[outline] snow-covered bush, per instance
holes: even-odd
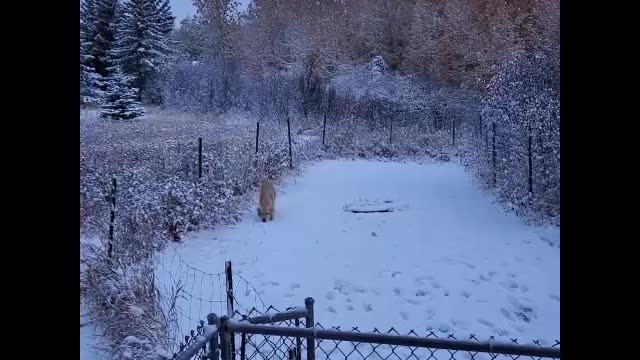
[[[260,134],[260,149],[257,168],[255,164],[255,131],[253,127],[220,124],[219,119],[198,120],[165,118],[159,117],[136,123],[115,124],[95,122],[81,128],[81,185],[80,189],[81,231],[104,235],[108,228],[109,204],[107,200],[111,190],[111,177],[118,180],[116,222],[116,242],[123,237],[123,224],[135,224],[139,228],[145,226],[153,228],[157,243],[163,239],[177,239],[187,231],[197,229],[204,225],[212,225],[236,221],[244,198],[263,176],[279,177],[289,164],[286,131],[286,125],[270,122],[262,123]],[[203,179],[198,179],[198,160],[197,145],[200,135],[203,139]],[[127,240],[128,247],[133,242]]]
[[[98,326],[110,328],[106,338],[117,357],[146,353],[152,354],[166,337],[164,328],[156,328],[155,322],[167,322],[161,318],[141,317],[146,325],[122,322],[131,317],[129,304],[144,309],[144,314],[169,315],[139,305],[137,301],[149,301],[150,306],[160,300],[153,296],[171,297],[158,289],[154,294],[147,286],[153,287],[150,276],[152,255],[169,241],[180,239],[186,232],[209,226],[236,222],[249,200],[254,201],[254,192],[261,178],[268,177],[276,180],[289,170],[289,162],[286,124],[270,121],[261,122],[259,152],[256,165],[255,148],[255,123],[240,116],[208,117],[198,120],[178,112],[151,112],[137,122],[105,122],[98,119],[95,113],[84,112],[81,121],[80,208],[81,232],[98,237],[104,246],[94,249],[93,254],[82,253],[85,265],[82,276],[85,301],[91,302],[90,313],[97,314]],[[113,267],[109,267],[104,257],[108,236],[112,176],[117,179],[115,230],[113,241]],[[318,144],[293,138],[295,164],[306,161],[320,150]],[[203,175],[198,179],[198,136],[203,138]],[[293,120],[292,136],[301,126]],[[115,296],[119,301],[109,300]]]
[[[488,92],[482,103],[481,113],[482,117],[481,136],[477,138],[474,144],[477,150],[477,156],[472,163],[477,172],[487,185],[494,187],[502,202],[518,213],[537,220],[549,220],[559,224],[560,206],[560,115],[559,60],[543,50],[533,52],[517,52],[501,66],[498,73],[488,86]]]
[[[249,87],[247,77],[240,74],[235,63],[215,58],[209,58],[202,61],[191,61],[183,59],[179,59],[170,65],[166,71],[167,76],[163,84],[162,95],[165,106],[192,112],[204,113],[211,112],[223,112],[232,107],[240,108],[246,105],[246,91]]]
[[[170,334],[167,321],[161,307],[161,301],[154,285],[153,267],[149,261],[120,261],[116,259],[109,261],[104,250],[91,244],[82,244],[81,262],[83,269],[80,280],[81,287],[84,291],[84,302],[92,317],[104,332],[102,339],[106,346],[113,349],[113,359],[137,359],[154,360],[169,359],[167,350],[173,345],[170,339],[177,334]]]

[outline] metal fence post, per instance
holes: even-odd
[[[325,145],[325,141],[326,125],[326,112],[325,110],[323,125],[322,143],[323,147]]]
[[[112,179],[112,191],[110,199],[111,200],[110,209],[110,220],[109,233],[108,254],[108,258],[111,259],[113,254],[113,249],[114,227],[116,207],[116,196],[117,182],[115,176]]]
[[[297,360],[301,360],[301,339],[300,337],[296,337],[296,358]],[[299,317],[294,320],[295,326],[295,327],[299,327],[300,323]]]
[[[241,360],[245,360],[246,358],[246,333],[242,333],[241,336],[240,358]],[[246,319],[246,317],[243,318]]]
[[[224,316],[220,318],[219,334],[220,340],[221,360],[231,360],[231,338],[226,326],[226,323],[229,318],[228,316]]]
[[[531,124],[529,121],[528,128],[528,188],[529,202],[533,201],[532,200],[533,190],[533,182],[532,161],[533,163],[532,156],[532,133]]]
[[[198,178],[200,179],[202,176],[202,137],[199,137],[198,140]]]
[[[227,303],[227,314],[228,318],[233,317],[234,313],[234,307],[233,300],[234,302],[233,287],[232,270],[231,261],[226,261],[225,264],[226,281]],[[233,333],[229,333],[230,339],[230,351],[231,359],[235,359],[235,341]]]
[[[290,168],[293,168],[292,153],[291,137],[290,124],[290,120],[288,116],[287,118],[287,122],[288,138],[289,152],[289,156]]]
[[[255,166],[257,167],[258,158],[259,140],[259,135],[260,125],[259,120],[256,124],[256,131],[255,150]]]
[[[311,296],[305,299],[305,307],[307,311],[306,321],[305,322],[306,328],[311,328],[315,326],[314,315],[314,300]],[[309,337],[306,339],[307,345],[307,360],[315,360],[315,337]]]
[[[497,159],[496,138],[496,124],[495,119],[492,123],[492,162],[493,168],[492,166],[493,172],[493,187],[497,187]]]
[[[219,360],[220,355],[220,351],[218,341],[218,336],[213,336],[209,343],[209,355],[208,360]],[[215,325],[220,332],[220,322],[218,316],[214,313],[212,313],[207,316],[208,324],[211,325]]]
[[[452,121],[453,121],[452,128],[452,147],[455,147],[456,133],[456,118],[454,117]]]
[[[256,125],[256,136],[255,151],[256,156],[258,153],[259,135],[260,125],[259,120]]]

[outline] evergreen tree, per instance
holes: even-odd
[[[80,30],[80,98],[81,104],[94,104],[100,102],[102,94],[100,87],[102,86],[100,75],[96,73],[94,66],[93,46],[96,33],[96,26],[97,21],[96,12],[96,4],[94,0],[86,0],[81,3]]]
[[[141,90],[138,94],[138,101],[142,101],[143,95],[147,98],[152,98],[157,89],[154,88],[156,76],[164,67],[170,54],[169,37],[169,21],[173,22],[173,18],[170,14],[170,10],[164,1],[154,0],[128,0],[124,5],[121,18],[119,22],[115,49],[112,53],[127,75],[133,77],[133,86]]]
[[[96,0],[83,0],[81,4],[80,13],[80,44],[81,64],[89,66],[93,66],[93,52],[94,40],[96,35],[97,13]]]
[[[168,52],[167,60],[162,65],[159,71],[155,72],[150,81],[154,85],[149,95],[154,103],[163,103],[162,93],[163,83],[166,79],[170,60],[175,57],[176,53],[175,49],[177,45],[173,38],[173,34],[176,17],[172,13],[169,0],[157,0],[157,4],[158,14],[157,14],[160,31],[164,38]]]
[[[169,0],[155,0],[156,4],[155,6],[157,10],[158,23],[161,33],[165,36],[169,36],[174,28],[175,20],[175,16],[173,16],[169,2]]]
[[[88,52],[95,72],[104,78],[106,78],[110,75],[109,70],[113,66],[112,51],[115,39],[115,24],[120,12],[120,8],[118,0],[95,0],[95,17],[90,16],[87,21],[87,28],[92,27],[96,30],[88,32],[86,36],[92,41]]]
[[[101,88],[103,84],[101,76],[95,72],[93,68],[84,64],[81,55],[80,74],[80,98],[81,104],[99,104],[102,100],[103,92]]]
[[[134,119],[142,115],[144,111],[137,99],[137,89],[132,87],[132,77],[124,74],[120,68],[116,67],[113,71],[111,76],[107,79],[106,84],[107,89],[105,95],[101,113],[101,118],[110,118],[116,120],[127,120]]]

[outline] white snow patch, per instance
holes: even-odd
[[[160,346],[157,346],[155,350],[155,353],[162,358],[166,359],[170,359],[172,358],[172,354],[167,351],[167,350]]]
[[[144,310],[142,308],[132,305],[129,308],[129,312],[136,317],[138,317],[144,314]]]
[[[108,353],[98,347],[99,343],[99,333],[95,327],[95,322],[89,320],[85,325],[80,327],[80,360],[105,360],[109,359]],[[81,325],[89,316],[84,311],[83,307],[81,304],[80,314],[81,320]]]
[[[411,329],[432,329],[467,336],[472,332],[480,339],[513,337],[539,340],[549,345],[560,336],[560,319],[559,248],[548,243],[559,243],[559,229],[530,227],[512,213],[503,213],[490,196],[479,190],[462,167],[454,163],[436,164],[401,163],[370,161],[322,161],[306,168],[302,176],[277,187],[278,196],[274,221],[266,223],[257,221],[254,206],[249,207],[241,222],[235,225],[192,234],[175,249],[168,248],[159,258],[166,268],[157,274],[157,279],[167,284],[181,277],[184,284],[200,283],[201,279],[183,263],[212,274],[223,272],[225,260],[232,260],[234,272],[250,282],[251,287],[234,274],[234,288],[239,310],[255,308],[265,311],[260,300],[281,310],[291,306],[302,306],[306,297],[315,298],[315,320],[325,326],[358,327],[363,331],[393,327],[406,333]],[[217,275],[207,275],[192,295],[204,299],[221,300],[220,306],[215,305],[185,314],[194,319],[206,318],[208,311],[226,315],[224,281],[220,285]],[[379,205],[390,200],[403,210],[386,213],[356,214],[344,211],[344,206],[355,199],[364,199]],[[186,322],[182,325],[187,331],[195,326]],[[180,308],[189,309],[188,297]]]
[[[124,338],[123,341],[128,343],[143,344],[147,342],[139,339],[136,337],[131,335]]]

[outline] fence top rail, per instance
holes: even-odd
[[[225,331],[244,333],[290,337],[304,337],[325,340],[333,340],[366,343],[370,343],[449,350],[479,352],[495,354],[531,356],[549,358],[560,358],[560,347],[544,347],[532,345],[523,345],[498,341],[477,341],[416,337],[418,336],[354,332],[329,329],[321,329],[316,327],[304,328],[258,325],[245,321],[240,321],[229,319],[222,324]]]
[[[306,317],[308,313],[307,309],[302,307],[296,307],[282,312],[272,313],[268,313],[261,315],[249,318],[242,320],[251,324],[266,324],[297,319]]]
[[[206,344],[215,336],[218,334],[218,327],[215,325],[204,325],[202,334],[198,335],[193,343],[192,343],[182,351],[177,359],[190,359],[198,353],[201,349],[205,348]]]

